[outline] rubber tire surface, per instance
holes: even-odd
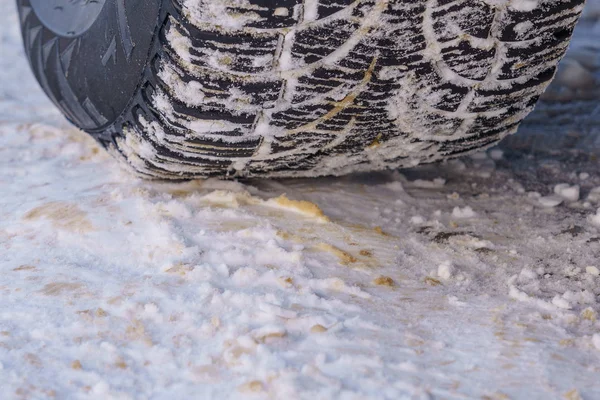
[[[103,146],[143,176],[167,179],[255,176],[292,177],[326,175],[408,166],[459,156],[473,150],[492,145],[515,130],[553,78],[583,7],[583,0],[115,0],[52,0],[64,14],[65,27],[59,26],[62,17],[40,9],[39,0],[18,0],[24,43],[33,70],[43,89],[71,122],[97,139]],[[69,31],[73,15],[93,2],[99,9],[83,30]]]

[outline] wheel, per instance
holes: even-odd
[[[209,177],[293,177],[327,175],[410,166],[457,156],[493,144],[514,131],[530,111],[555,74],[556,67],[566,50],[575,24],[584,6],[582,0],[18,0],[24,43],[34,73],[45,92],[71,122],[97,139],[104,147],[145,177],[181,179]]]

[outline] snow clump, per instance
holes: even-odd
[[[477,216],[477,213],[473,211],[473,209],[469,206],[467,206],[463,208],[458,207],[454,207],[453,212],[452,210],[452,215],[454,218],[463,219],[473,218]]]
[[[600,208],[598,208],[596,214],[594,215],[590,215],[588,218],[589,222],[593,225],[600,227]]]
[[[557,184],[554,188],[554,193],[559,196],[566,200],[571,202],[575,202],[579,200],[580,194],[580,189],[579,185],[575,185],[571,186],[567,183]]]
[[[438,267],[437,274],[441,279],[448,280],[452,277],[456,269],[455,268],[453,264],[449,261],[445,261],[440,265]]]

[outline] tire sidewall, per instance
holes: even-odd
[[[38,16],[31,0],[18,0],[24,43],[32,69],[42,88],[73,124],[89,132],[101,131],[112,124],[127,108],[139,85],[140,79],[147,63],[149,51],[155,39],[162,0],[107,0],[89,28],[76,35],[58,34],[55,20],[52,27],[46,26]],[[73,25],[65,18],[65,26]]]

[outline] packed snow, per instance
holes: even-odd
[[[194,398],[311,399],[412,399],[453,398],[600,399],[600,168],[600,0],[590,0],[567,59],[543,102],[517,135],[508,138],[497,148],[459,160],[407,170],[306,180],[194,181],[179,184],[142,181],[130,175],[88,137],[66,123],[36,85],[22,52],[13,0],[0,0],[0,137],[0,387],[2,399],[190,399]],[[529,8],[535,1],[513,1],[513,7]]]

